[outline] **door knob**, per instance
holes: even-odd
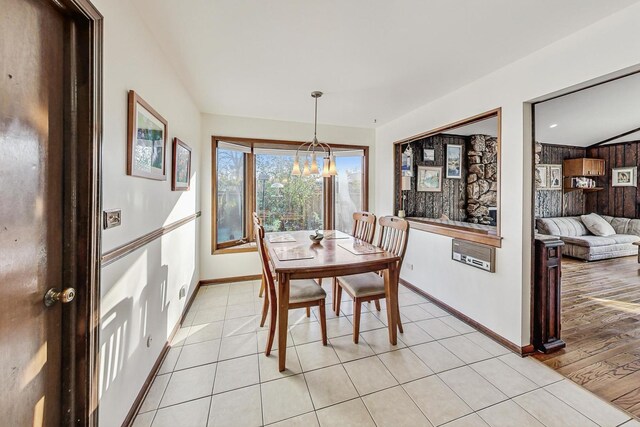
[[[74,300],[77,291],[73,288],[67,288],[61,291],[54,288],[50,288],[46,293],[44,297],[44,302],[45,306],[49,307],[53,305],[57,302],[68,303]]]

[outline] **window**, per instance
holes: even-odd
[[[302,143],[277,141],[213,137],[213,192],[214,196],[212,250],[216,252],[230,252],[254,250],[251,213],[255,211],[262,220],[267,232],[333,228],[348,232],[352,230],[352,215],[354,211],[367,209],[367,177],[366,172],[367,148],[351,146],[334,146],[339,175],[329,178],[318,176],[292,176],[291,172],[297,147]]]
[[[217,227],[216,240],[217,247],[233,246],[237,244],[245,243],[247,239],[245,218],[246,172],[246,150],[241,147],[235,147],[228,144],[222,144],[217,148],[216,159],[217,183],[216,206]]]
[[[340,173],[336,178],[334,182],[334,199],[335,203],[334,216],[334,228],[347,233],[351,233],[353,225],[353,221],[352,216],[353,212],[363,210],[364,203],[363,180],[363,176],[364,156],[351,152],[338,153],[336,160],[336,165]]]
[[[315,176],[295,177],[290,175],[293,166],[295,154],[286,152],[280,153],[275,150],[257,150],[255,152],[256,178],[256,211],[262,220],[266,231],[286,231],[306,229],[324,229],[324,178]]]

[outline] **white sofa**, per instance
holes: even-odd
[[[633,219],[607,216],[601,215],[614,229],[617,234],[609,236],[595,236],[587,229],[579,217],[536,218],[536,227],[539,233],[557,236],[565,243],[563,247],[563,255],[590,261],[634,255],[638,255],[638,247],[632,244],[640,239],[640,219]]]

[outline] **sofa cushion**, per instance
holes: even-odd
[[[618,217],[603,216],[602,217],[610,223],[618,235],[619,234],[624,234],[640,236],[640,219],[634,219]]]
[[[628,234],[615,234],[617,235],[607,236],[615,240],[617,244],[622,244],[633,243],[637,241],[640,241],[640,236]]]
[[[561,236],[561,240],[566,243],[584,247],[599,247],[604,246],[615,245],[616,241],[610,236],[596,236],[590,235],[588,236]]]
[[[582,222],[589,231],[593,234],[597,236],[608,236],[615,235],[616,231],[609,222],[597,214],[592,213],[587,215],[583,215],[579,218],[581,218]]]
[[[640,240],[640,237],[631,235],[616,235],[609,236],[592,236],[594,235],[571,237],[561,236],[561,240],[566,243],[584,247],[597,247],[622,244],[630,244],[636,241]]]
[[[536,224],[538,231],[542,234],[561,236],[580,236],[589,235],[590,233],[581,221],[579,217],[557,217],[553,218],[540,218],[536,219]]]

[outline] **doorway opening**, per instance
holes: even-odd
[[[540,353],[534,356],[571,380],[635,415],[640,416],[640,191],[637,172],[640,162],[640,72],[634,72],[534,103],[532,107],[534,160],[532,166],[534,235],[533,336]]]

